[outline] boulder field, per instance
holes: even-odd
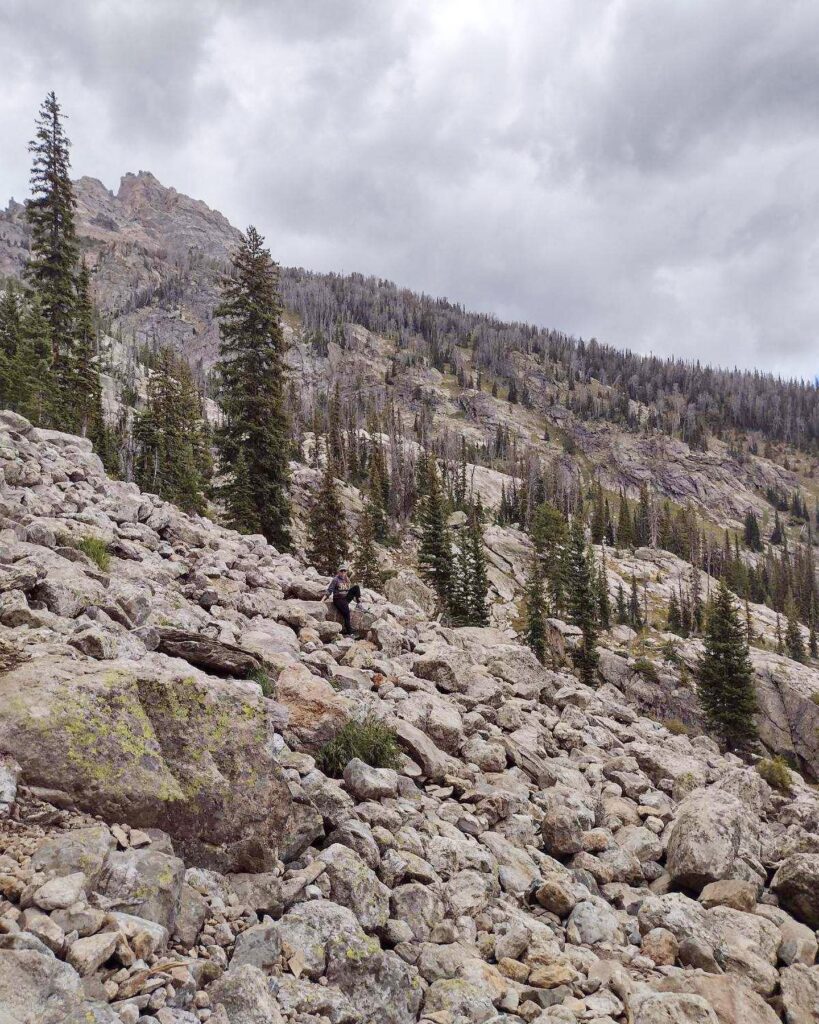
[[[80,438],[36,429],[14,414],[0,412],[0,1023],[5,1024],[279,1024],[574,1024],[808,1024],[819,1019],[819,798],[795,771],[789,794],[771,789],[757,771],[704,736],[674,735],[636,709],[611,674],[592,690],[568,672],[547,670],[501,630],[442,627],[393,586],[388,597],[366,590],[356,638],[345,638],[321,596],[327,580],[258,537],[241,536],[106,476],[90,445]],[[394,768],[374,768],[354,758],[336,779],[322,773],[321,750],[348,722],[381,721],[394,731],[402,752]]]

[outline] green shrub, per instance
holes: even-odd
[[[268,673],[264,668],[259,668],[252,671],[248,678],[260,685],[262,692],[265,697],[273,697],[275,694],[275,685]]]
[[[82,552],[93,561],[102,572],[107,572],[110,564],[110,554],[107,543],[99,538],[91,536],[87,536],[77,539],[73,539],[71,545]]]
[[[353,759],[358,758],[372,767],[397,769],[400,765],[400,752],[394,731],[371,715],[361,722],[353,721],[348,722],[333,739],[323,746],[316,755],[316,761],[318,768],[331,778],[340,778],[347,764]]]
[[[791,792],[793,783],[789,766],[782,756],[778,755],[772,758],[763,759],[756,765],[756,769],[759,774],[773,789],[786,794]]]
[[[668,640],[663,644],[661,649],[663,658],[666,662],[675,666],[679,666],[682,664],[680,656],[678,652],[676,642],[672,640]]]
[[[677,718],[662,720],[663,726],[674,735],[691,735],[693,731],[690,726],[686,725],[683,721]]]
[[[644,657],[639,657],[634,660],[633,669],[638,672],[646,678],[653,682],[657,682],[659,678],[657,668],[653,662],[649,659]]]
[[[817,692],[812,694],[810,699],[811,699],[814,704],[819,705],[819,692]]]

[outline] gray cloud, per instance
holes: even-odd
[[[162,181],[206,200],[241,226],[253,221],[265,232],[277,258],[317,269],[364,270],[483,309],[635,348],[803,375],[818,373],[819,270],[819,6],[800,0],[733,2],[726,0],[563,0],[545,5],[532,0],[448,0],[426,5],[413,0],[279,0],[197,0],[7,0],[0,10],[0,64],[5,70],[0,105],[0,193],[23,195],[27,171],[25,145],[40,96],[54,87],[71,116],[75,171],[99,176],[112,188],[123,171],[150,168]]]

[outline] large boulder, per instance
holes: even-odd
[[[281,1024],[282,1019],[277,1002],[268,985],[267,976],[257,967],[247,962],[228,971],[210,987],[210,996],[212,1004],[216,1007],[221,1007],[229,1024]]]
[[[47,952],[34,949],[4,949],[0,950],[0,1021],[4,1024],[81,1024],[88,1021],[98,1024],[116,1024],[119,1018],[105,1005],[85,1003],[81,980],[76,970]]]
[[[67,791],[79,806],[114,822],[125,820],[136,827],[158,827],[173,835],[178,851],[191,862],[224,870],[264,870],[272,865],[289,811],[290,797],[279,770],[274,752],[275,731],[283,722],[278,706],[260,696],[255,686],[218,681],[192,669],[182,672],[164,657],[152,655],[139,662],[113,661],[104,666],[60,657],[39,658],[0,677],[0,747],[17,757],[30,784]]]
[[[183,659],[191,664],[218,675],[240,678],[246,678],[262,670],[263,663],[260,657],[240,647],[219,641],[198,633],[172,627],[157,626],[155,629],[159,639],[158,650],[169,656]]]
[[[377,1020],[382,1024],[411,1024],[417,1019],[422,999],[422,987],[415,970],[393,953],[382,951],[377,940],[366,935],[351,911],[327,900],[313,900],[296,905],[276,924],[284,953],[299,953],[303,961],[303,972],[308,979],[317,980],[323,975],[349,998],[364,1020]]]
[[[139,849],[131,848],[109,854],[98,884],[98,891],[105,899],[107,909],[126,912],[161,925],[171,933],[174,929],[184,881],[185,866],[182,860],[149,847]]]
[[[668,840],[666,868],[674,884],[698,893],[708,883],[723,879],[737,879],[761,883],[765,881],[765,873],[760,862],[761,847],[758,822],[740,800],[731,793],[713,789],[695,790],[679,807]]]
[[[277,698],[287,709],[289,718],[286,735],[294,749],[309,752],[317,751],[321,746],[333,738],[347,722],[349,717],[346,703],[325,680],[311,673],[304,665],[295,664],[284,667],[277,680]]]
[[[785,859],[776,872],[770,885],[779,897],[781,904],[797,918],[814,929],[819,929],[819,854],[797,853]]]
[[[778,1016],[765,1000],[742,979],[734,975],[685,974],[670,975],[655,986],[659,991],[695,994],[705,999],[715,1012],[720,1024],[780,1024]]]

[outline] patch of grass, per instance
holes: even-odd
[[[350,721],[340,731],[335,738],[324,745],[316,754],[316,766],[329,777],[340,778],[347,764],[354,758],[358,758],[372,767],[397,769],[400,765],[400,751],[395,732],[371,715],[361,722]]]
[[[680,719],[676,718],[662,720],[662,724],[668,731],[674,735],[684,735],[688,736],[694,734],[694,730]]]
[[[85,537],[73,539],[71,545],[81,551],[95,563],[101,572],[107,572],[110,565],[110,554],[107,543],[99,538],[91,536],[85,536]]]
[[[647,679],[656,683],[660,679],[656,665],[649,659],[645,657],[639,657],[635,659],[633,666],[634,671],[638,672]]]
[[[267,671],[263,668],[259,668],[252,671],[248,678],[260,685],[262,692],[265,697],[273,697],[275,694],[275,683],[270,677]]]
[[[810,698],[813,703],[819,706],[819,692],[815,693],[813,693]]]
[[[774,789],[785,794],[789,794],[793,786],[791,772],[786,761],[780,754],[772,758],[763,759],[756,765],[756,769],[760,776]]]

